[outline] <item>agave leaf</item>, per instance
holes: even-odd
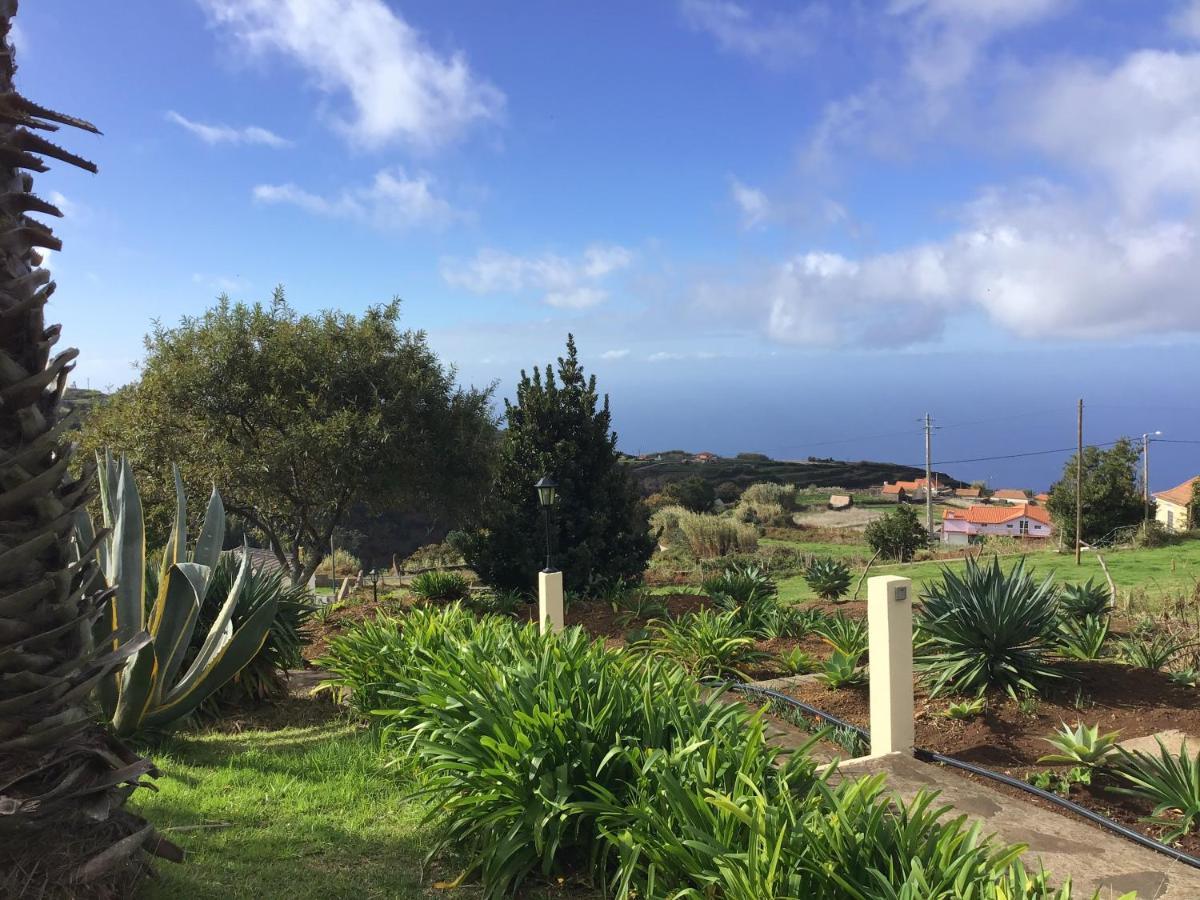
[[[129,638],[144,628],[145,537],[141,502],[133,472],[127,460],[122,460],[116,491],[116,514],[113,526],[112,543],[106,581],[117,589],[112,601],[112,630],[116,643]]]
[[[233,635],[232,618],[240,595],[248,576],[250,560],[248,545],[244,545],[241,565],[232,587],[200,650],[192,664],[177,685],[165,694],[165,702],[169,704],[178,698],[188,693],[198,680],[204,677],[205,672],[232,639]]]
[[[209,501],[201,531],[191,558],[193,562],[207,567],[210,576],[215,569],[220,556],[224,539],[226,520],[225,512],[220,495],[214,487]],[[206,591],[201,591],[202,598]]]
[[[113,730],[119,736],[126,736],[133,733],[141,726],[145,712],[151,702],[155,681],[157,665],[153,642],[139,650],[125,665],[118,674],[119,693],[111,720]]]
[[[203,599],[208,574],[203,567],[193,563],[178,563],[169,571],[167,583],[160,591],[162,609],[156,612],[157,628],[154,634],[155,653],[158,660],[158,676],[155,688],[155,703],[161,703],[164,692],[173,681],[182,663],[188,648]]]
[[[173,691],[166,702],[149,713],[143,723],[149,727],[166,724],[190,713],[212,693],[240,671],[258,653],[266,639],[277,611],[278,601],[274,598],[257,608],[227,641],[223,642],[216,654],[201,671],[194,667],[188,674],[191,679],[186,690]]]

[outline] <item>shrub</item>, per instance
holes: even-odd
[[[860,656],[868,650],[869,638],[868,623],[862,619],[854,619],[839,613],[832,616],[825,616],[815,624],[812,630],[834,649],[847,655]]]
[[[287,693],[287,670],[299,668],[303,662],[302,652],[305,644],[302,629],[316,611],[314,598],[305,585],[293,586],[282,572],[249,569],[233,614],[233,626],[235,630],[261,605],[274,599],[277,604],[276,615],[259,650],[239,673],[208,697],[197,710],[202,717],[214,717],[235,706],[247,706],[279,698]],[[217,563],[208,590],[218,596],[228,596],[238,572],[238,562],[232,554],[224,554]],[[218,610],[213,604],[200,607],[185,666],[200,653],[204,638],[215,621]]]
[[[426,602],[453,602],[463,600],[468,596],[470,589],[467,579],[459,573],[435,570],[421,573],[414,577],[410,585],[411,592]]]
[[[766,654],[755,650],[753,636],[748,627],[730,612],[718,613],[702,609],[677,618],[652,622],[650,636],[635,644],[635,648],[649,651],[652,655],[671,659],[695,677],[726,677],[745,678],[743,670],[766,658]]]
[[[710,482],[699,476],[690,476],[679,481],[671,482],[664,487],[661,492],[666,502],[675,504],[694,512],[702,513],[711,511],[717,499],[715,489]]]
[[[1066,616],[1079,619],[1090,616],[1108,616],[1112,607],[1112,597],[1106,585],[1090,578],[1086,583],[1065,584],[1060,588],[1059,602],[1063,612]]]
[[[338,550],[336,556],[336,573],[332,569],[334,562],[334,556],[326,556],[316,569],[316,574],[328,577],[336,577],[353,576],[365,570],[362,561],[354,555],[346,551]]]
[[[1080,724],[1073,730],[1063,722],[1060,729],[1051,738],[1043,739],[1058,751],[1040,758],[1037,763],[1042,764],[1082,765],[1092,768],[1102,765],[1117,749],[1118,731],[1099,734],[1099,727]]]
[[[1018,690],[1036,691],[1038,682],[1058,676],[1046,661],[1057,621],[1056,597],[1051,577],[1037,583],[1021,561],[1005,574],[997,558],[982,566],[976,559],[968,558],[962,575],[946,568],[940,581],[927,586],[923,606],[917,615],[917,627],[922,653],[917,666],[931,679],[933,696],[948,691],[972,695],[1002,689],[1015,699]]]
[[[423,545],[412,552],[401,564],[401,570],[408,572],[414,572],[427,569],[435,569],[463,565],[464,560],[461,554],[449,537],[441,543]],[[456,535],[455,540],[462,541]]]
[[[1166,840],[1170,842],[1189,832],[1200,816],[1200,755],[1190,755],[1185,741],[1176,755],[1171,754],[1160,738],[1156,738],[1159,749],[1158,756],[1140,751],[1131,752],[1118,747],[1121,758],[1116,772],[1130,786],[1112,788],[1118,792],[1146,799],[1155,804],[1152,815],[1143,820],[1164,827]]]
[[[715,515],[694,513],[681,509],[675,521],[692,555],[698,559],[719,557],[735,552],[752,552],[757,548],[758,534],[754,527]]]
[[[804,578],[809,587],[823,600],[835,601],[844,596],[849,589],[852,577],[849,568],[842,562],[825,558],[813,560],[804,572]]]
[[[774,636],[779,633],[783,608],[778,600],[776,584],[761,569],[751,566],[732,566],[717,574],[706,578],[701,587],[718,608],[731,613],[736,621],[743,625],[753,634],[760,637]]]
[[[1104,646],[1109,635],[1110,621],[1108,615],[1089,615],[1079,619],[1066,619],[1059,624],[1059,648],[1065,656],[1080,660],[1094,660],[1102,658]]]
[[[929,540],[929,536],[912,508],[908,506],[902,505],[868,524],[864,533],[865,539],[872,549],[884,557],[904,561],[909,560],[917,550],[926,546]]]

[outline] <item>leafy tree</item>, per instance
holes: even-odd
[[[682,506],[694,512],[708,512],[712,510],[716,499],[716,493],[712,483],[699,476],[691,476],[684,479],[667,484],[661,492],[667,499],[671,503]]]
[[[904,561],[910,559],[915,551],[927,545],[929,538],[915,511],[910,506],[900,505],[880,518],[869,523],[864,531],[867,543],[884,557]]]
[[[568,336],[566,356],[558,359],[557,371],[548,364],[544,371],[535,366],[532,377],[522,370],[514,402],[505,402],[506,425],[497,472],[477,530],[455,536],[466,561],[487,584],[510,589],[528,589],[544,563],[543,519],[533,485],[546,473],[559,482],[558,501],[552,517],[556,562],[562,568],[566,586],[573,590],[641,578],[653,548],[646,512],[626,467],[619,463],[607,394],[600,401],[594,376],[586,377],[579,362],[573,336]]]
[[[726,481],[719,484],[715,489],[716,496],[721,502],[726,504],[735,503],[740,497],[742,490],[737,483],[730,481]]]
[[[1192,485],[1192,492],[1189,507],[1188,528],[1194,528],[1200,527],[1200,478],[1197,478]]]
[[[467,514],[486,481],[495,441],[495,423],[489,410],[491,390],[457,389],[454,369],[443,368],[421,332],[398,330],[399,301],[370,308],[361,316],[332,311],[302,316],[289,307],[280,287],[269,305],[233,303],[224,297],[200,318],[186,317],[173,329],[158,324],[147,338],[141,380],[120,390],[86,421],[82,443],[91,448],[106,446],[128,454],[136,469],[152,473],[146,484],[169,482],[163,475],[175,461],[193,495],[204,496],[216,483],[229,509],[258,533],[297,584],[307,581],[327,553],[333,531],[344,524],[353,506],[365,504],[375,511],[400,508],[439,509],[450,519]],[[171,498],[148,496],[145,501],[163,536]]]
[[[1140,456],[1138,447],[1128,439],[1122,439],[1110,448],[1085,447],[1083,451],[1082,484],[1082,539],[1087,543],[1101,538],[1118,528],[1139,523],[1144,517],[1143,501],[1137,483],[1137,469]],[[1076,509],[1076,475],[1079,454],[1074,454],[1065,465],[1062,478],[1051,487],[1047,508],[1056,527],[1068,544],[1074,541]]]

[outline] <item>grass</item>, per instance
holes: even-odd
[[[435,826],[421,824],[428,808],[424,801],[406,799],[415,788],[405,773],[388,768],[374,738],[360,727],[340,719],[233,734],[183,734],[147,751],[165,773],[156,783],[160,792],[138,791],[132,804],[170,838],[184,847],[188,857],[184,865],[158,864],[159,879],[145,884],[138,900],[242,897],[279,898],[425,898],[445,893],[424,889],[432,880],[422,864]]]
[[[1105,552],[1104,558],[1118,590],[1119,606],[1132,594],[1138,595],[1139,605],[1149,609],[1159,608],[1168,599],[1183,594],[1190,596],[1200,576],[1200,540],[1190,539],[1175,545],[1150,549],[1131,549]],[[1084,552],[1080,566],[1075,566],[1073,554],[1049,548],[1027,554],[1027,563],[1039,576],[1053,572],[1058,582],[1086,581],[1091,576],[1103,583],[1104,575],[1094,553]],[[878,564],[871,568],[871,575],[896,574],[911,578],[918,595],[926,583],[939,579],[944,565],[960,571],[965,565],[961,560]],[[792,603],[816,598],[801,575],[781,580],[779,586],[781,599]],[[1010,568],[1021,557],[1014,555],[1001,559],[1004,569]],[[815,546],[841,547],[862,554],[862,545],[830,545]],[[862,570],[854,570],[855,584]],[[865,597],[865,585],[859,599]]]
[[[759,538],[759,546],[782,546],[792,548],[799,552],[816,556],[827,557],[838,559],[869,558],[873,551],[864,543],[837,543],[829,542],[788,540],[773,538]]]

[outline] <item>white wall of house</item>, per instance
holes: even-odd
[[[1176,504],[1170,501],[1159,498],[1156,502],[1155,518],[1167,530],[1178,532],[1187,531],[1190,525],[1187,507]]]

